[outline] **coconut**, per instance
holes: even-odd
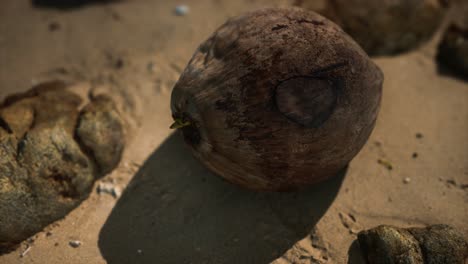
[[[334,23],[315,13],[297,8],[270,8],[251,12],[229,20],[219,28],[198,48],[172,91],[171,108],[175,123],[171,126],[179,129],[196,157],[212,171],[231,182],[254,190],[292,190],[327,179],[345,168],[366,142],[375,124],[381,98],[383,74],[356,42]]]

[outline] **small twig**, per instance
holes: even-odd
[[[191,123],[188,121],[183,121],[182,119],[176,118],[178,119],[175,119],[173,124],[170,127],[170,129],[177,129],[185,127],[190,125]]]
[[[378,164],[380,164],[387,168],[388,170],[392,170],[393,168],[393,166],[389,161],[381,159],[378,159]]]
[[[30,245],[27,245],[27,248],[21,253],[20,257],[22,258],[27,255],[28,252],[30,251],[31,247]]]

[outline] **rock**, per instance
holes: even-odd
[[[407,51],[416,48],[429,39],[435,32],[441,23],[446,11],[446,2],[435,0],[384,0],[380,1],[370,0],[329,0],[327,6],[322,13],[327,17],[334,21],[339,25],[359,43],[368,54],[372,56],[387,55],[392,55]]]
[[[123,147],[123,125],[110,99],[91,98],[91,102],[80,111],[82,98],[66,89],[66,85],[61,82],[49,82],[36,86],[27,92],[10,96],[0,105],[0,247],[0,251],[7,251],[23,240],[43,229],[47,225],[63,217],[88,196],[96,179],[113,169],[119,161]]]
[[[116,153],[122,153],[124,146],[124,131],[122,122],[112,99],[106,96],[100,95],[93,99],[93,103],[88,105],[83,109],[78,122],[78,126],[76,132],[80,142],[82,143],[82,146],[88,150],[89,154],[93,156],[102,174],[106,174],[116,167],[120,159],[120,155],[116,155]]]
[[[69,245],[74,248],[77,248],[81,246],[81,241],[77,240],[71,240],[70,242],[69,240]]]
[[[176,7],[174,11],[176,15],[180,16],[184,16],[188,14],[189,12],[189,7],[186,5],[180,5],[176,6]]]
[[[382,225],[372,229],[359,232],[358,239],[361,250],[365,258],[369,264],[378,263],[413,264],[446,264],[450,263],[457,264],[463,264],[466,257],[468,257],[468,245],[461,234],[451,227],[447,225],[435,225],[424,228],[409,228],[405,229],[396,227]]]
[[[424,255],[425,264],[460,263],[463,263],[468,256],[468,244],[460,233],[453,228],[447,225],[436,225],[425,228],[414,228],[408,229],[418,242]]]
[[[468,26],[463,26],[453,23],[447,28],[439,45],[438,48],[437,60],[440,65],[445,67],[455,74],[467,80],[468,80]]]
[[[121,193],[121,191],[120,187],[114,185],[113,183],[102,182],[98,184],[97,191],[99,194],[104,193],[110,194],[111,195],[115,198],[116,198],[120,197]]]

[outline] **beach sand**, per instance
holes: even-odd
[[[385,74],[382,105],[376,127],[364,148],[350,164],[346,172],[328,181],[295,193],[254,193],[232,185],[215,176],[195,160],[179,135],[168,128],[172,120],[169,106],[171,90],[198,45],[228,18],[250,10],[268,6],[289,6],[293,1],[267,0],[187,0],[182,2],[190,8],[188,14],[179,17],[173,12],[178,2],[167,0],[129,0],[116,3],[89,5],[68,9],[43,8],[25,0],[3,0],[0,9],[0,99],[11,93],[25,91],[38,82],[59,78],[72,82],[76,91],[103,91],[111,94],[117,101],[127,121],[128,144],[119,167],[100,181],[111,182],[124,190],[120,199],[93,191],[90,197],[63,219],[54,223],[12,252],[1,256],[0,263],[178,263],[363,263],[356,240],[356,232],[383,224],[407,227],[442,223],[454,226],[468,238],[468,83],[450,76],[439,74],[434,58],[440,33],[419,49],[398,56],[373,58]],[[75,249],[68,244],[72,240],[79,240],[82,244]],[[392,164],[391,170],[380,164],[378,160]],[[30,247],[24,257],[19,255]]]

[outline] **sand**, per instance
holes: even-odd
[[[439,34],[421,48],[400,56],[374,58],[385,74],[383,101],[376,128],[364,148],[352,162],[345,174],[297,193],[257,193],[244,190],[223,181],[209,172],[193,158],[180,136],[169,129],[172,120],[169,107],[171,88],[200,42],[229,17],[260,7],[289,5],[294,1],[244,0],[240,1],[214,0],[183,1],[191,10],[186,16],[175,16],[175,1],[130,0],[112,4],[91,5],[65,10],[36,8],[28,0],[3,0],[0,11],[0,99],[11,93],[24,91],[40,81],[60,78],[75,83],[74,90],[85,91],[90,89],[112,93],[127,118],[129,143],[118,168],[103,179],[125,189],[120,199],[94,191],[89,198],[62,220],[56,222],[11,253],[0,256],[1,263],[171,263],[363,263],[356,241],[356,232],[382,224],[391,224],[404,227],[443,223],[457,227],[468,239],[468,83],[438,73],[434,58]],[[378,163],[379,159],[392,164],[392,171]],[[77,249],[69,245],[72,239],[82,243]],[[25,256],[19,257],[29,244],[30,248]]]

